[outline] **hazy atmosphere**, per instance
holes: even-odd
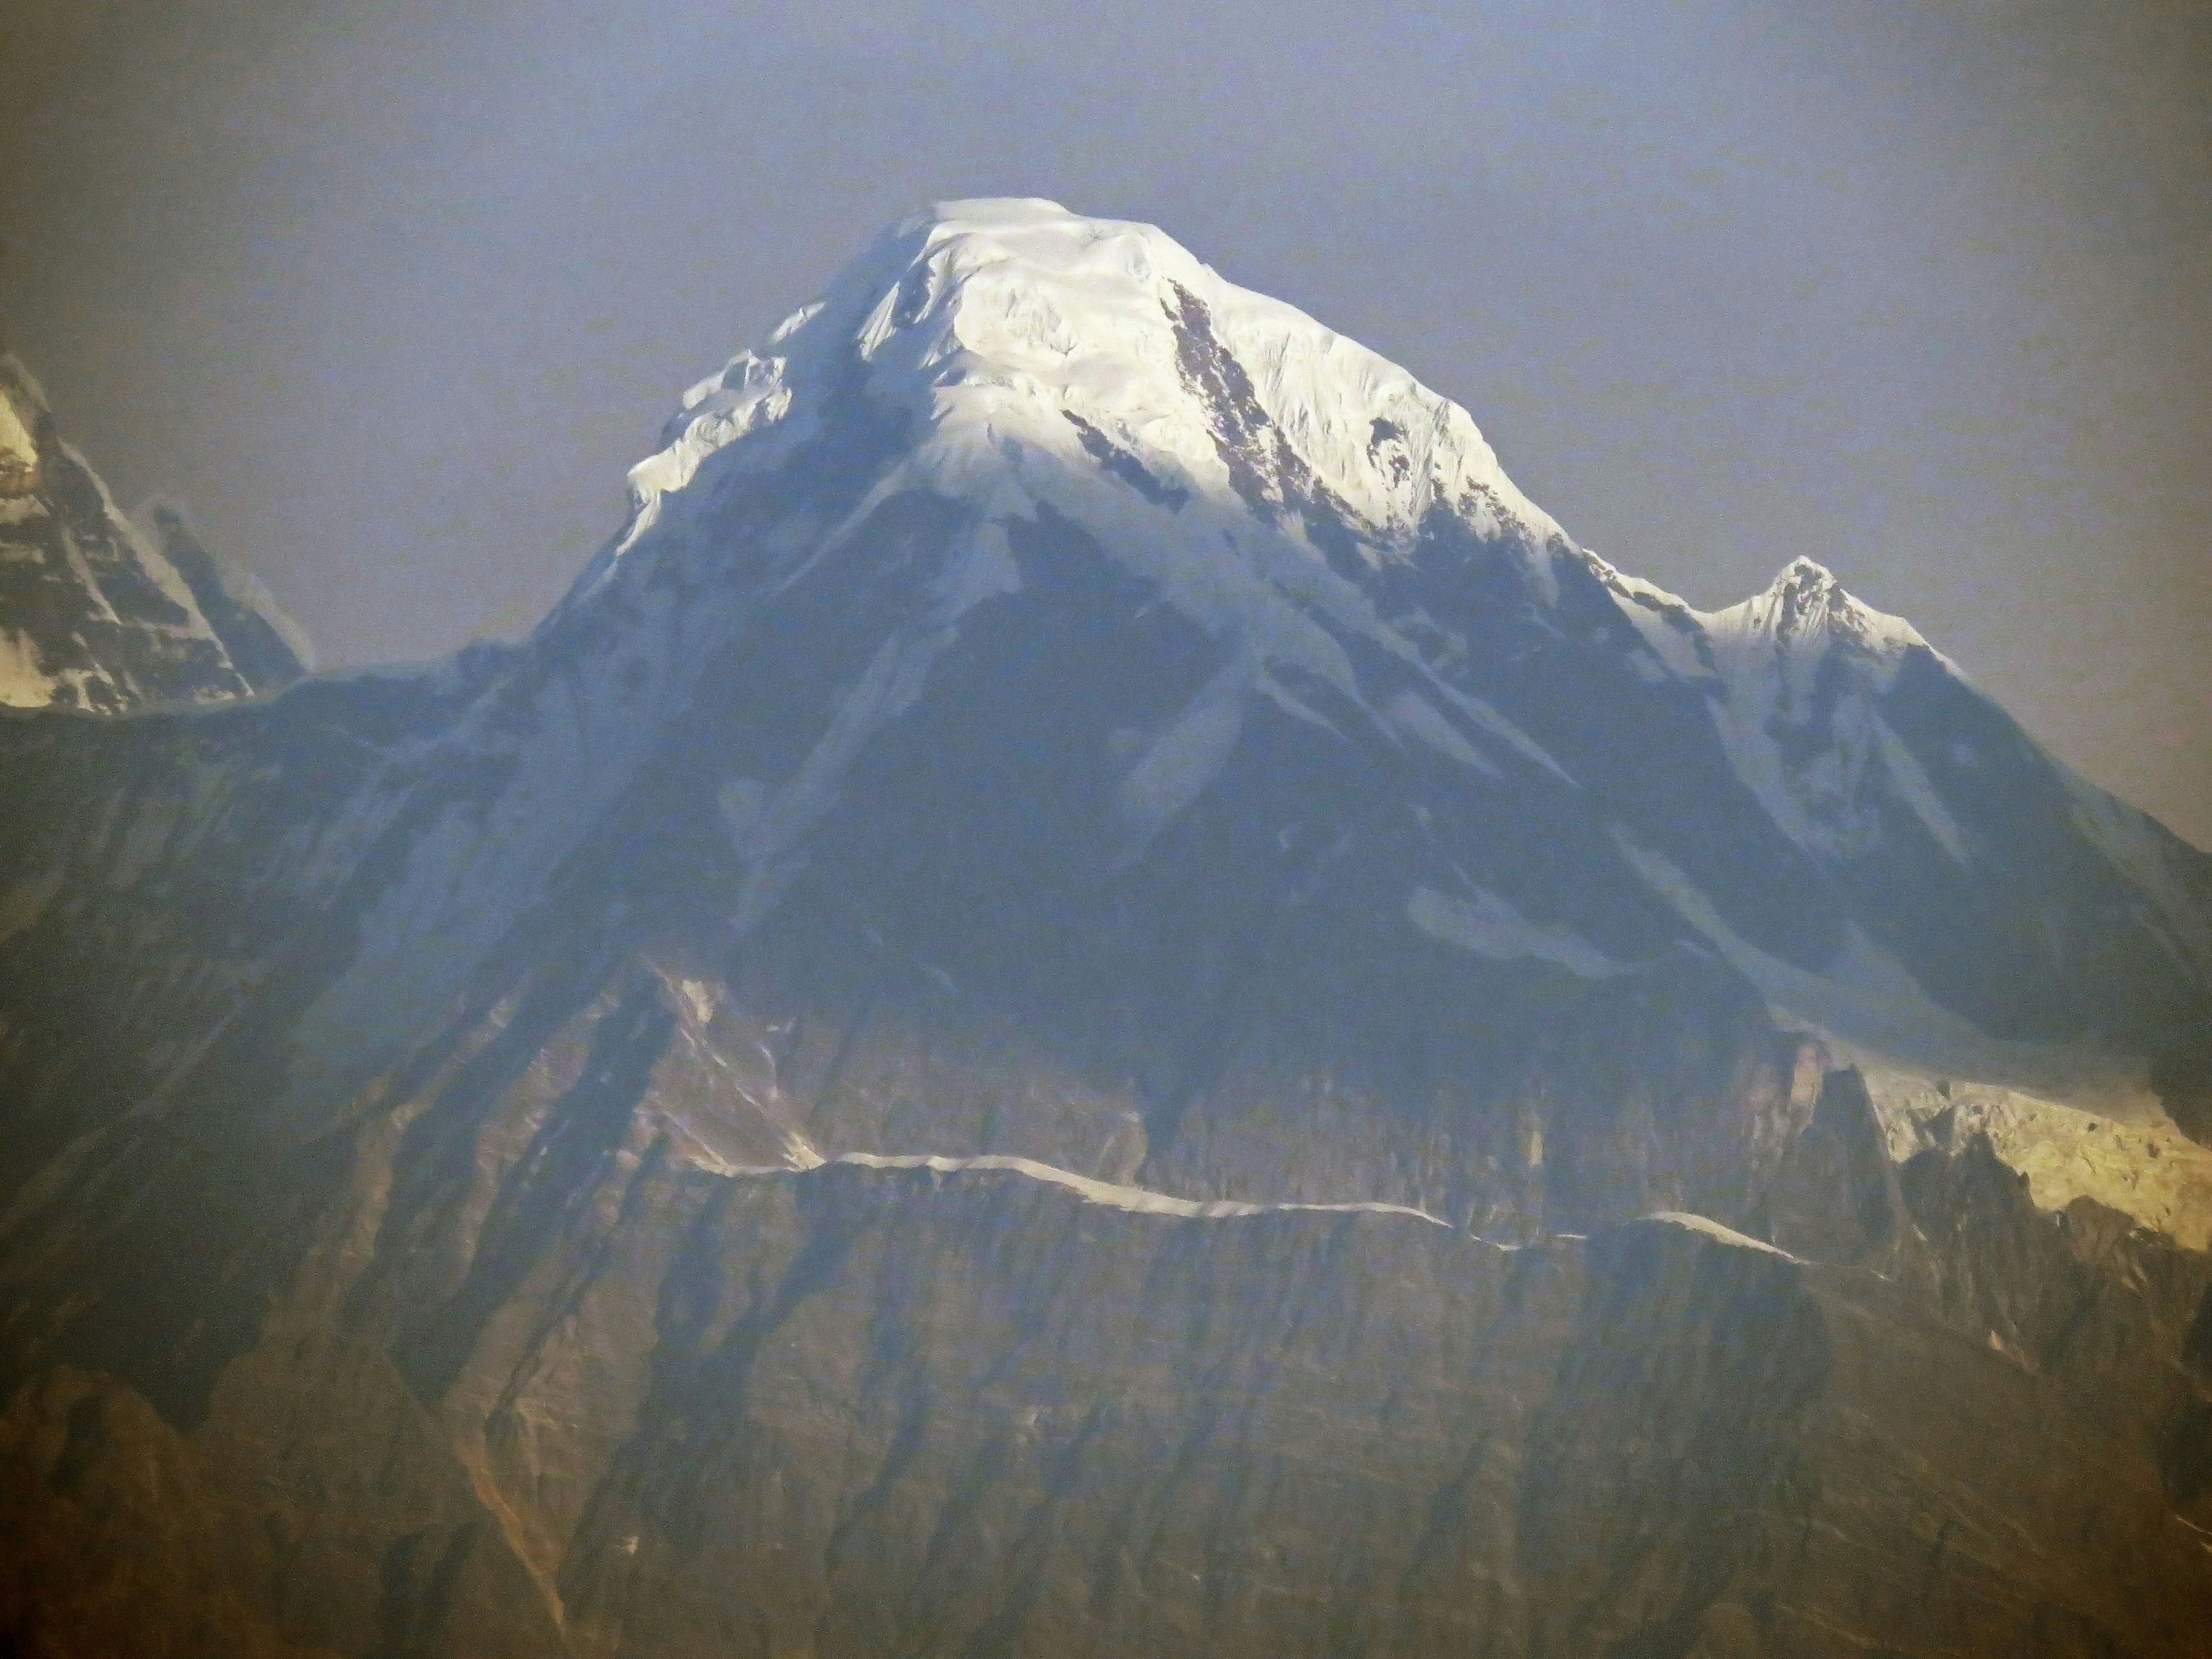
[[[155,0],[0,5],[0,1657],[212,1659],[2204,1659],[2212,1620],[2212,5],[2007,3],[1085,7]]]
[[[1288,300],[1389,356],[1472,410],[1522,488],[1613,562],[1710,606],[1759,589],[1792,556],[1820,559],[1869,603],[1906,616],[2069,763],[2212,846],[2212,9],[2193,4],[1658,5],[1090,7],[1073,15],[1022,6],[404,3],[22,3],[0,22],[0,325],[46,383],[64,427],[122,496],[180,499],[207,538],[259,573],[333,665],[430,655],[532,624],[619,520],[624,467],[648,450],[682,388],[806,299],[884,222],[934,198],[1024,193],[1160,225],[1231,279]]]

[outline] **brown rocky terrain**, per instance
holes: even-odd
[[[592,1006],[495,1093],[467,1086],[511,1018],[324,1146],[218,1154],[266,1199],[315,1187],[314,1216],[272,1263],[240,1248],[226,1276],[279,1292],[199,1399],[173,1400],[192,1471],[266,1547],[247,1607],[285,1638],[350,1653],[1389,1652],[1771,1654],[2191,1653],[2212,1607],[2212,1262],[2086,1199],[2051,1214],[1980,1134],[1894,1164],[1858,1073],[1818,1068],[1758,1220],[1790,1253],[1698,1216],[1628,1218],[1648,1196],[1627,1194],[1590,1236],[1496,1243],[1406,1207],[1304,1208],[1176,1197],[996,1157],[844,1157],[805,1170],[736,1164],[757,1123],[711,1119],[682,983],[641,973],[629,1000]],[[662,1025],[660,1061],[608,1091],[644,1012]],[[173,1498],[154,1492],[104,1510],[114,1528],[171,1526]],[[210,1261],[207,1193],[172,1193],[194,1261]],[[173,1387],[178,1355],[153,1350],[115,1363]],[[18,1417],[81,1382],[33,1371]],[[176,1437],[128,1388],[102,1382],[151,1434]]]
[[[288,1642],[278,1634],[279,1572],[253,1505],[230,1498],[191,1447],[135,1392],[109,1379],[58,1368],[20,1389],[0,1423],[0,1639],[10,1654],[61,1659],[100,1655],[155,1654],[195,1659],[331,1659],[329,1650]]]

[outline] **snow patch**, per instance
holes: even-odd
[[[1943,804],[1936,789],[1915,757],[1880,714],[1869,706],[1865,715],[1887,777],[1925,829],[1955,863],[1966,869],[1972,863],[1965,833]]]
[[[1015,1174],[1073,1193],[1087,1203],[1127,1212],[1183,1218],[1231,1218],[1291,1212],[1335,1214],[1367,1213],[1402,1216],[1448,1230],[1450,1224],[1419,1209],[1380,1202],[1261,1204],[1234,1200],[1197,1200],[1178,1198],[1146,1188],[1110,1183],[1013,1155],[983,1155],[958,1158],[937,1155],[883,1155],[853,1152],[829,1160],[830,1164],[886,1170],[927,1170],[942,1175],[988,1170]]]
[[[1383,711],[1386,722],[1395,731],[1465,767],[1494,778],[1502,776],[1498,769],[1485,759],[1433,704],[1410,689],[1401,691]]]
[[[1249,657],[1243,653],[1216,673],[1146,750],[1115,791],[1115,803],[1126,833],[1120,861],[1133,861],[1159,832],[1191,805],[1225,764],[1241,734],[1245,702],[1255,672]]]
[[[1812,1027],[1819,1035],[1941,1074],[1998,1083],[2061,1099],[2103,1096],[2139,1085],[2140,1062],[2090,1049],[2019,1042],[1990,1036],[1960,1016],[1935,1002],[1904,966],[1851,924],[1838,957],[1815,973],[1762,951],[1732,930],[1709,897],[1672,862],[1615,827],[1613,839],[1653,890],[1666,899],[1778,1012]]]
[[[1497,961],[1534,959],[1548,962],[1584,978],[1602,980],[1626,970],[1572,929],[1559,926],[1540,927],[1526,920],[1502,897],[1470,884],[1464,896],[1449,895],[1425,886],[1416,889],[1407,903],[1407,917],[1425,934],[1470,952]]]
[[[1687,1212],[1661,1212],[1639,1218],[1643,1224],[1660,1224],[1696,1233],[1734,1247],[1751,1249],[1801,1265],[1800,1259],[1768,1243],[1744,1235],[1710,1218]]]

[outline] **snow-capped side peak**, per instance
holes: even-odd
[[[1891,659],[1910,647],[1927,643],[1908,622],[1871,608],[1848,592],[1831,570],[1811,558],[1800,556],[1784,567],[1765,591],[1712,616],[1710,626],[1716,635],[1770,641],[1789,653],[1817,654],[1832,644],[1844,646],[1877,659]]]
[[[73,708],[111,713],[161,704],[221,702],[251,691],[188,579],[120,513],[106,485],[80,453],[61,438],[42,388],[16,357],[0,349],[0,706]]]

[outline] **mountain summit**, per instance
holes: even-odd
[[[1152,505],[1179,512],[1241,503],[1234,520],[1297,520],[1310,514],[1344,525],[1370,561],[1409,549],[1431,511],[1456,514],[1493,532],[1510,523],[1542,542],[1558,528],[1509,482],[1468,415],[1395,366],[1285,305],[1230,284],[1153,227],[1077,217],[1049,202],[1019,200],[951,203],[895,228],[839,276],[823,299],[787,318],[759,352],[745,351],[688,393],[663,451],[632,472],[641,525],[714,453],[746,438],[745,464],[764,467],[857,393],[878,413],[927,431],[906,461],[903,481],[948,492],[1036,489],[1043,501],[1076,478],[1104,477]]]
[[[225,1519],[158,1536],[246,1540],[228,1571],[284,1638],[357,1654],[1705,1654],[2191,1653],[2212,1614],[2201,1538],[2212,1520],[2212,1155],[2202,1033],[2212,1005],[2212,861],[2057,765],[1922,638],[1801,560],[1745,604],[1706,614],[1584,550],[1513,487],[1466,412],[1298,312],[1229,285],[1158,230],[994,200],[948,204],[896,226],[766,341],[696,386],[632,482],[629,520],[527,642],[421,672],[309,679],[276,700],[118,722],[0,718],[0,757],[21,808],[0,830],[0,1376],[20,1390],[0,1442],[33,1536],[130,1524],[130,1506],[64,1508],[134,1458]]]
[[[1905,623],[1864,606],[1813,561],[1794,560],[1765,594],[1709,616],[1585,553],[1513,486],[1464,410],[1294,309],[1230,285],[1155,228],[1078,217],[1047,202],[952,203],[896,227],[769,339],[688,392],[661,450],[633,471],[633,518],[542,638],[600,594],[653,580],[622,566],[715,557],[726,588],[780,592],[855,550],[897,514],[939,513],[943,528],[896,555],[916,596],[877,665],[900,680],[891,702],[847,704],[848,720],[895,719],[961,628],[1004,629],[1068,574],[1124,585],[1152,623],[1124,629],[1114,672],[1163,688],[1178,680],[1151,652],[1207,665],[1179,708],[1133,708],[1114,732],[1119,860],[1196,804],[1253,721],[1288,718],[1316,763],[1366,744],[1417,762],[1426,789],[1514,793],[1524,818],[1560,818],[1580,854],[1535,861],[1472,844],[1422,854],[1531,923],[1523,939],[1576,937],[1603,959],[1648,960],[1650,900],[1674,914],[1660,929],[1718,951],[1769,995],[1832,1033],[1929,1065],[2073,1093],[2124,1094],[2201,1012],[2212,971],[2205,859],[2055,764]],[[830,453],[875,458],[835,522],[791,541],[792,555],[744,553],[729,527]],[[849,760],[841,738],[804,771],[805,790],[823,799]],[[1063,771],[1097,763],[1075,750],[1055,758]]]

